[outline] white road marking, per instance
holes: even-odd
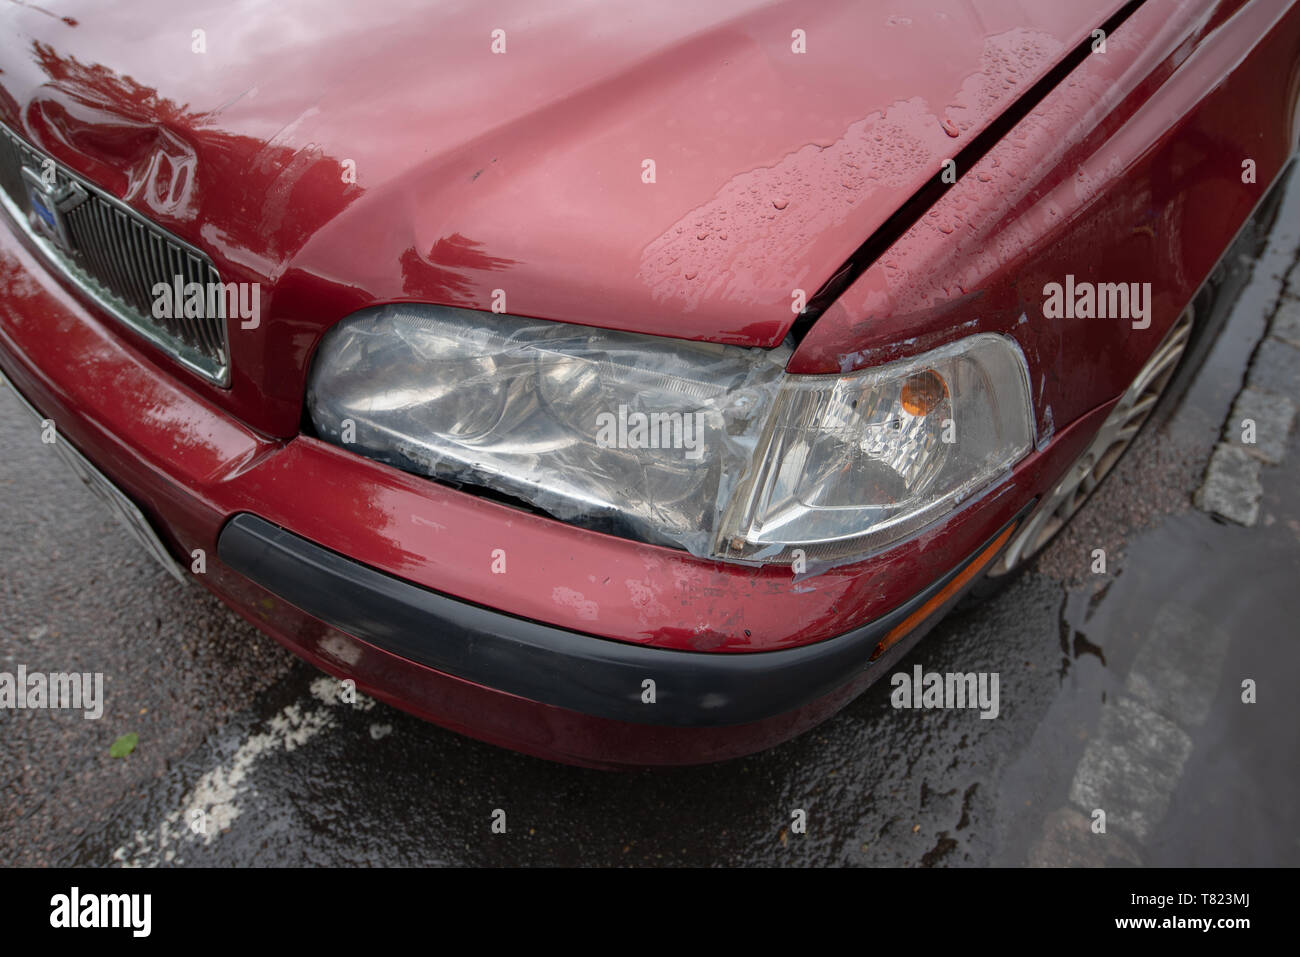
[[[155,828],[135,831],[133,838],[112,853],[112,861],[127,867],[157,866],[162,863],[183,863],[180,853],[197,841],[208,846],[238,818],[242,810],[238,800],[253,791],[249,778],[255,766],[268,756],[301,748],[336,723],[330,708],[351,706],[364,711],[373,709],[375,701],[358,693],[356,703],[352,706],[340,699],[340,681],[321,675],[310,686],[311,696],[327,707],[317,707],[295,701],[264,722],[262,729],[249,735],[229,758],[203,774],[174,810]],[[197,820],[204,825],[201,833],[193,829]]]

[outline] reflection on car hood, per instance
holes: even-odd
[[[240,4],[143,0],[113,4],[49,0],[47,8],[13,5],[0,12],[0,118],[48,152],[212,254],[227,273],[271,281],[289,277],[279,307],[312,288],[342,291],[348,308],[383,299],[421,299],[484,310],[497,303],[511,313],[665,334],[769,346],[785,337],[799,288],[810,296],[872,231],[1012,100],[1119,6],[1112,0],[1047,5],[1029,0],[911,0],[906,4],[796,2],[624,3],[555,2],[319,4],[284,2],[250,15]],[[332,306],[303,321],[333,322]]]

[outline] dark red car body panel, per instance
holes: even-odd
[[[537,754],[593,765],[695,762],[742,754],[791,736],[831,714],[880,671],[875,667],[812,706],[753,725],[691,730],[612,722],[503,694],[403,660],[325,626],[215,561],[217,535],[230,516],[246,510],[381,571],[449,595],[601,639],[700,652],[757,653],[825,640],[893,609],[968,556],[1066,469],[1296,149],[1300,10],[1277,0],[1209,4],[1149,0],[1011,130],[821,316],[798,346],[791,372],[857,369],[978,331],[1002,331],[1018,340],[1030,364],[1040,446],[993,488],[938,525],[875,557],[797,581],[783,568],[751,569],[590,532],[452,490],[299,435],[305,374],[319,336],[345,314],[376,301],[411,299],[485,308],[495,287],[507,290],[509,312],[675,336],[773,346],[792,324],[791,289],[815,290],[950,156],[991,123],[1010,100],[1119,6],[1095,1],[1045,15],[1037,4],[929,4],[892,23],[858,5],[791,4],[704,13],[568,11],[533,24],[526,5],[452,17],[420,31],[407,11],[379,17],[338,4],[328,29],[288,11],[273,50],[248,41],[213,54],[244,26],[215,4],[180,15],[165,3],[58,9],[77,25],[24,8],[6,10],[0,62],[0,120],[56,158],[211,255],[226,280],[266,283],[262,328],[232,332],[232,389],[203,384],[97,311],[10,228],[0,229],[0,369],[63,435],[141,504],[180,556],[202,547],[210,557],[204,584],[297,653],[383,699],[462,732]],[[1151,328],[1099,320],[1043,321],[1042,285],[1066,276],[1154,284]],[[510,546],[509,589],[489,569],[498,544]],[[190,54],[191,27],[207,29],[209,54]],[[508,54],[489,53],[490,31],[507,29]],[[790,53],[793,28],[807,30],[809,54]],[[641,159],[657,157],[656,183],[641,182]],[[339,178],[344,159],[356,161],[356,185]],[[919,629],[878,664],[884,667],[922,634]],[[1242,182],[1243,160],[1256,162],[1256,182]]]

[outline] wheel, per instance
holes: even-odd
[[[1167,389],[1187,348],[1194,322],[1194,308],[1190,305],[1180,316],[1158,348],[1154,351],[1103,423],[1091,442],[1037,507],[972,593],[977,598],[987,597],[1003,588],[1044,549],[1079,510],[1117,463],[1149,418]]]

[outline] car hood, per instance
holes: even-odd
[[[723,0],[707,4],[506,0],[489,4],[394,0],[380,4],[284,2],[256,8],[210,0],[132,0],[114,3],[47,1],[6,7],[0,41],[0,118],[48,152],[210,254],[225,276],[271,283],[269,324],[290,323],[296,331],[285,346],[300,367],[320,331],[346,311],[376,301],[420,300],[660,334],[768,347],[783,340],[802,296],[810,296],[886,218],[1028,87],[1117,8],[1117,0],[1046,4],[1031,0],[911,0],[907,3]]]

